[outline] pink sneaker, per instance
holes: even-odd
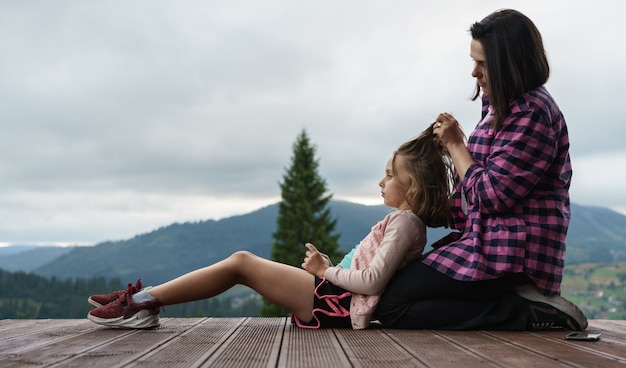
[[[115,291],[107,294],[103,294],[93,295],[88,298],[88,303],[97,308],[104,306],[116,300],[128,290],[125,289],[123,290]],[[142,284],[140,278],[134,286],[132,284],[128,284],[131,289],[131,295],[134,294],[142,289]]]
[[[119,296],[119,298],[101,307],[93,309],[88,313],[88,319],[95,323],[102,325],[119,328],[130,328],[137,329],[150,328],[159,326],[159,310],[162,305],[159,301],[155,300],[146,302],[138,303],[133,302],[131,295],[131,291],[132,285],[129,286],[128,290]]]

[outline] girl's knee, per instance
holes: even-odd
[[[254,273],[258,271],[258,267],[254,263],[259,257],[248,251],[237,251],[230,256],[226,261],[230,263],[229,267],[234,277],[237,284],[241,284],[249,286],[252,279],[254,279]]]
[[[230,261],[239,265],[244,265],[248,263],[252,260],[257,257],[257,256],[252,253],[248,251],[238,251],[234,253],[228,258]]]

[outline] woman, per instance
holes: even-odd
[[[375,315],[385,326],[399,328],[532,330],[560,327],[575,330],[583,330],[588,326],[584,314],[572,303],[559,296],[565,257],[565,240],[570,218],[569,190],[571,175],[568,133],[564,118],[556,103],[544,86],[549,76],[549,68],[540,33],[530,19],[515,10],[501,10],[493,13],[471,27],[470,54],[474,61],[472,75],[476,80],[475,100],[482,94],[482,118],[464,145],[464,136],[456,119],[448,113],[440,114],[432,127],[452,159],[458,178],[451,218],[451,227],[460,230],[433,244],[434,251],[395,274],[382,297]]]

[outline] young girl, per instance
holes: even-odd
[[[89,312],[88,319],[102,325],[127,328],[145,328],[159,326],[159,308],[163,306],[214,297],[237,284],[246,285],[274,303],[292,312],[292,320],[299,326],[308,328],[339,327],[366,328],[372,319],[381,293],[396,270],[421,257],[426,240],[426,226],[439,227],[448,223],[451,170],[449,158],[444,154],[431,126],[416,138],[402,145],[387,162],[384,177],[379,183],[385,205],[397,209],[375,225],[365,239],[337,266],[333,266],[329,258],[309,243],[305,245],[308,249],[301,268],[267,260],[244,251],[237,252],[226,259],[210,266],[189,273],[158,286],[141,290],[140,283],[125,290],[103,295],[94,295],[89,298],[90,304],[101,305]]]

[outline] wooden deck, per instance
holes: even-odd
[[[350,330],[308,330],[297,328],[285,318],[161,318],[161,327],[151,330],[121,330],[102,327],[85,320],[0,320],[0,367],[202,367],[474,367],[613,367],[626,366],[626,321],[592,320],[587,331],[603,333],[600,341],[594,342],[564,340],[567,331],[521,332],[477,331],[465,332],[418,330],[390,330],[379,328],[358,331]]]

